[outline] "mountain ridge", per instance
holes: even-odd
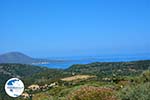
[[[28,64],[35,64],[38,63],[36,64],[44,63],[57,62],[61,60],[55,60],[41,59],[33,58],[23,53],[19,52],[7,52],[9,53],[1,54],[0,57],[0,63],[13,63]]]

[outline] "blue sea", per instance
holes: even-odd
[[[50,68],[65,69],[75,64],[87,64],[95,62],[126,62],[131,61],[146,60],[150,60],[150,55],[133,55],[131,56],[125,55],[121,56],[82,56],[66,57],[49,57],[46,59],[55,60],[62,60],[62,62],[53,62],[46,64],[37,64],[38,66],[42,66]]]

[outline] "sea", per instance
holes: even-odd
[[[105,56],[80,56],[64,57],[47,57],[46,59],[52,60],[56,60],[57,61],[45,64],[38,64],[36,65],[50,68],[61,69],[66,69],[70,67],[75,64],[87,64],[97,62],[126,62],[133,61],[146,60],[150,60],[150,55],[144,54],[146,55],[125,55],[113,56],[115,55],[107,56],[109,55]]]

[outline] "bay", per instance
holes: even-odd
[[[146,60],[150,60],[150,56],[148,55],[139,55],[141,56],[137,55],[139,56],[133,55],[135,56],[81,56],[65,57],[50,57],[46,59],[55,60],[63,60],[60,62],[61,61],[57,62],[58,61],[54,62],[53,62],[45,64],[37,64],[38,66],[42,66],[50,68],[65,69],[70,67],[75,64],[87,64],[97,62],[127,62],[131,61]]]

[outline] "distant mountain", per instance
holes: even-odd
[[[28,64],[33,64],[38,63],[39,64],[43,63],[56,62],[56,60],[51,60],[43,59],[39,59],[33,58],[22,53],[18,52],[11,52],[7,53],[0,55],[0,63],[13,63]]]

